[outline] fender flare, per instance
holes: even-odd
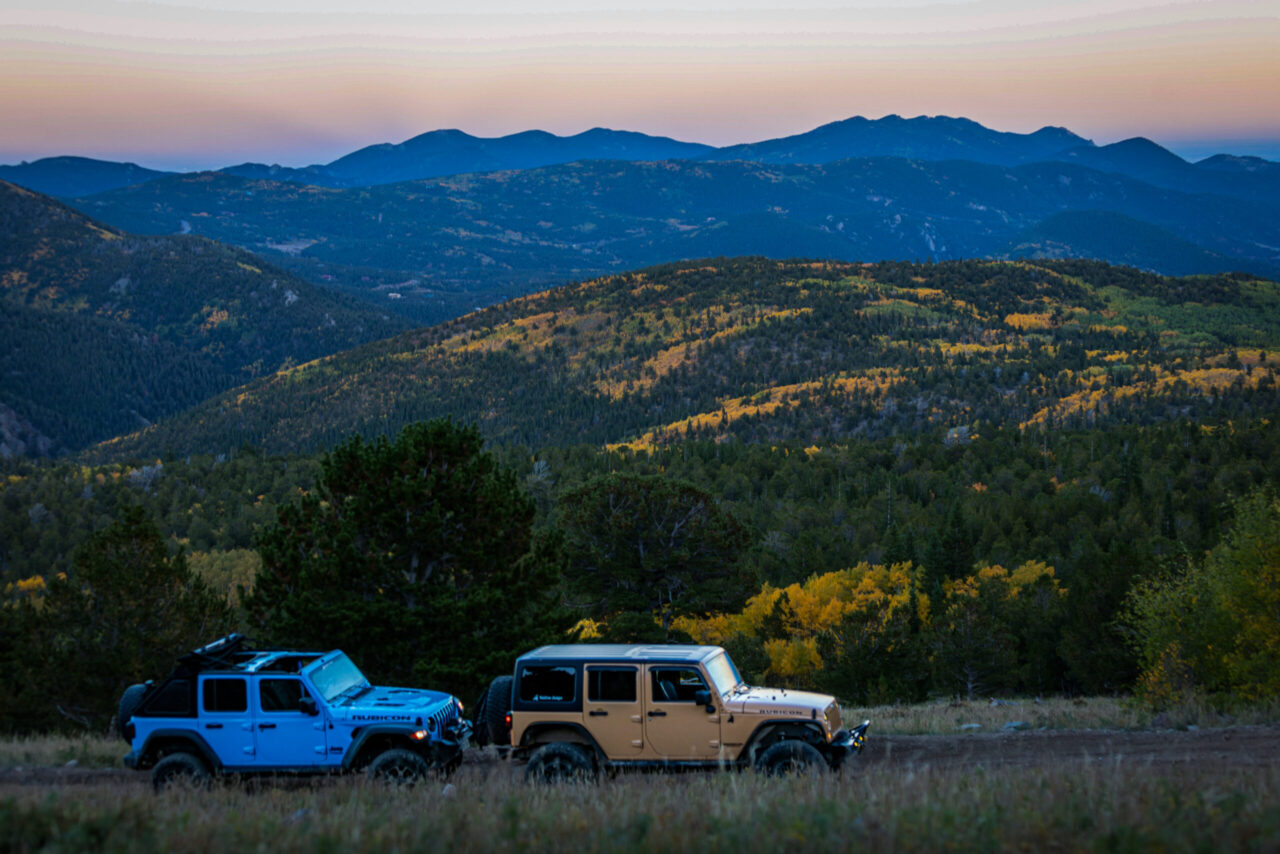
[[[764,721],[757,725],[743,746],[740,757],[747,762],[754,762],[755,752],[762,743],[771,743],[769,737],[775,733],[781,732],[782,736],[806,741],[820,748],[826,744],[825,733],[817,723],[807,720],[775,719]]]
[[[347,750],[342,763],[343,770],[350,771],[356,764],[364,748],[370,740],[380,736],[388,736],[405,742],[406,748],[425,754],[432,743],[438,743],[438,739],[428,738],[420,741],[412,737],[414,732],[418,731],[420,727],[402,724],[377,724],[361,728]]]
[[[583,737],[585,745],[589,747],[598,762],[607,762],[608,758],[604,753],[595,739],[583,725],[575,722],[555,722],[550,721],[543,723],[535,723],[526,728],[522,736],[520,748],[530,749],[530,736],[549,730],[568,730]]]
[[[193,752],[200,756],[214,772],[220,770],[223,765],[216,753],[200,734],[187,729],[160,729],[149,733],[137,755],[144,759],[147,768],[153,766],[156,762],[150,761],[157,742],[169,739],[188,742],[197,749]]]

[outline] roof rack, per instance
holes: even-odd
[[[178,663],[192,672],[199,672],[203,670],[234,667],[247,656],[245,648],[251,641],[241,633],[232,633],[179,657]]]

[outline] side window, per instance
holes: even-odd
[[[651,696],[655,702],[682,702],[693,703],[696,692],[706,689],[706,684],[698,670],[691,667],[650,667],[651,681]]]
[[[545,665],[531,664],[522,666],[519,675],[519,698],[525,702],[572,703],[576,698],[577,669],[569,665]]]
[[[588,686],[587,699],[592,702],[635,702],[637,698],[637,669],[633,667],[590,667],[587,671]]]
[[[298,713],[301,698],[308,695],[300,680],[288,678],[261,678],[259,682],[260,711],[271,713],[291,712]]]
[[[207,712],[220,712],[224,713],[243,712],[248,711],[247,694],[247,684],[245,678],[209,678],[203,682],[203,709]]]

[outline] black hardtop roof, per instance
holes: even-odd
[[[649,644],[563,644],[539,647],[520,656],[519,661],[550,660],[598,662],[615,661],[638,662],[701,662],[723,651],[722,647],[705,645]]]

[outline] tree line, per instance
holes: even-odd
[[[1273,619],[1280,507],[1268,493],[1280,474],[1274,424],[1174,425],[1041,437],[1011,435],[950,445],[942,435],[910,444],[884,441],[805,449],[690,442],[649,455],[568,449],[531,456],[517,448],[486,450],[478,429],[443,420],[409,425],[393,437],[349,439],[315,460],[283,460],[245,452],[230,460],[176,461],[107,472],[64,465],[16,465],[6,479],[3,523],[40,524],[32,505],[9,506],[11,496],[45,496],[44,522],[114,495],[57,569],[43,573],[7,571],[0,617],[0,660],[13,688],[0,699],[0,727],[14,731],[106,726],[123,685],[164,675],[176,655],[234,627],[264,642],[315,649],[344,648],[379,681],[428,685],[472,697],[527,647],[575,638],[626,641],[694,640],[725,644],[750,680],[827,690],[860,703],[979,693],[1137,691],[1161,703],[1197,693],[1261,700],[1275,695],[1277,650]],[[247,531],[200,534],[224,545],[221,575],[178,542],[204,517],[191,514],[180,539],[181,520],[197,507],[216,516],[248,506]]]

